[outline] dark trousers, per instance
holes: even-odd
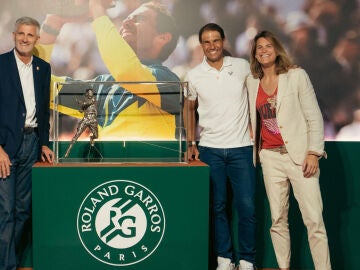
[[[12,164],[10,176],[4,179],[0,179],[0,270],[15,270],[18,263],[18,251],[19,245],[23,232],[24,224],[29,220],[31,213],[31,206],[32,166],[37,161],[39,150],[39,140],[36,131],[23,135],[23,141],[14,159],[10,160]]]
[[[216,255],[238,261],[239,259],[255,263],[255,239],[256,229],[255,206],[255,170],[252,159],[253,151],[252,146],[225,149],[205,147],[199,146],[200,160],[209,165],[210,169],[211,185],[211,204],[214,220],[215,242]],[[227,213],[227,209],[228,191],[227,187],[228,179],[229,179],[233,196],[233,206],[238,216],[238,221],[235,229],[237,232],[239,248],[239,252],[234,252],[231,240],[231,232],[230,223]]]

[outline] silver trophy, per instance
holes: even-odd
[[[97,107],[97,103],[94,94],[94,90],[88,87],[84,95],[84,99],[80,101],[76,100],[80,107],[80,112],[84,113],[84,117],[82,119],[78,124],[76,132],[71,141],[71,143],[68,147],[64,157],[66,158],[68,157],[73,146],[82,133],[88,128],[90,132],[90,149],[93,148],[101,155],[95,147],[95,139],[98,138],[98,127],[97,114],[98,116]]]

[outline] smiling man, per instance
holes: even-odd
[[[28,17],[21,17],[15,23],[13,38],[16,47],[9,52],[0,55],[0,71],[2,78],[0,82],[0,270],[15,270],[20,260],[19,248],[25,224],[30,221],[31,209],[32,166],[40,157],[44,161],[53,162],[53,153],[49,148],[49,127],[50,65],[32,54],[33,49],[39,38],[40,24],[35,20]]]
[[[102,82],[121,81],[125,82],[148,81],[152,82],[163,81],[179,81],[178,77],[166,67],[162,65],[175,48],[179,37],[174,20],[164,6],[157,3],[149,2],[142,5],[131,13],[123,22],[119,31],[106,14],[108,6],[104,0],[89,0],[89,13],[93,17],[92,25],[96,38],[99,51],[103,61],[109,70],[109,74],[98,75],[93,81]],[[140,137],[154,140],[169,139],[175,139],[176,127],[179,123],[178,117],[180,92],[178,86],[174,84],[161,87],[154,85],[141,86],[133,84],[128,84],[121,87],[113,87],[109,84],[105,85],[98,84],[94,86],[98,107],[99,138],[104,137],[115,137],[127,140],[137,139]],[[40,44],[46,45],[39,48],[40,56],[50,61],[51,52],[57,36],[65,23],[84,20],[83,16],[77,18],[63,17],[53,14],[48,14],[42,26]],[[72,99],[65,100],[60,104],[64,106],[61,112],[70,115],[78,115],[76,105]],[[62,94],[74,93],[79,90],[70,86],[64,86],[61,90]],[[72,78],[52,76],[53,81],[72,81]]]
[[[233,270],[235,266],[233,262],[239,263],[239,270],[254,270],[255,259],[255,170],[252,160],[252,153],[253,149],[250,136],[247,92],[244,86],[245,79],[249,72],[249,63],[245,60],[224,55],[224,47],[225,37],[223,29],[215,23],[209,23],[201,28],[199,32],[199,40],[205,56],[203,62],[189,72],[186,79],[189,83],[189,91],[185,93],[186,100],[189,104],[190,112],[190,123],[187,127],[189,142],[189,160],[197,159],[200,151],[200,160],[208,164],[210,168],[211,188],[211,203],[214,225],[215,251],[218,263],[217,270]],[[236,227],[239,251],[235,252],[231,239],[231,222],[227,214],[227,201],[229,197],[227,185],[229,179],[233,197],[233,205],[238,215],[238,221]],[[198,104],[200,135],[199,152],[195,143],[195,105]]]

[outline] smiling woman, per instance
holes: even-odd
[[[162,66],[160,62],[172,52],[177,39],[173,38],[164,46],[158,59],[149,59],[146,53],[150,43],[139,44],[140,40],[151,40],[148,34],[170,32],[171,20],[162,20],[165,16],[153,14],[150,10],[140,9],[146,13],[139,14],[136,9],[147,0],[130,0],[114,1],[115,7],[104,6],[105,15],[92,25],[89,3],[105,3],[101,0],[12,0],[0,2],[0,52],[4,53],[13,49],[15,37],[13,23],[19,14],[25,14],[41,21],[56,17],[58,24],[47,21],[42,25],[41,46],[37,46],[39,55],[52,65],[52,79],[61,81],[69,80],[111,80],[115,77],[125,80],[141,79],[154,80],[177,79],[168,71],[174,66],[188,62],[189,51],[185,49],[183,40],[192,35],[198,35],[197,26],[215,21],[226,28],[225,48],[234,56],[249,59],[249,41],[261,30],[270,30],[280,38],[294,63],[304,69],[310,78],[324,119],[325,139],[330,140],[350,141],[360,139],[360,135],[343,136],[341,129],[352,121],[352,113],[360,107],[360,82],[359,69],[360,45],[358,24],[359,0],[336,1],[274,0],[253,1],[173,0],[158,0],[153,2],[162,3],[178,20],[175,25],[181,30],[181,37],[177,49]],[[146,110],[149,114],[158,111],[167,111],[163,115],[169,125],[165,132],[161,132],[161,137],[174,138],[175,117],[169,104],[174,104],[166,94],[168,87],[163,91],[164,95],[137,95],[144,92],[144,88],[129,86],[97,92],[101,97],[113,92],[117,96],[131,96],[132,92],[136,93],[136,98],[130,98],[124,103],[108,96],[101,101],[103,112],[114,112],[113,117],[101,122],[102,135],[110,137],[125,137],[134,129],[132,124],[137,124],[141,130],[152,130],[145,136],[151,137],[154,133],[159,134],[165,125],[157,121],[145,122],[142,114],[137,114],[137,119],[128,125],[124,116],[134,108],[138,111]],[[274,116],[273,109],[286,102],[288,107],[292,106],[289,102],[293,94],[290,90],[281,97],[282,79],[286,74],[276,74],[272,77],[261,77],[262,69],[260,65],[254,74],[259,77],[259,84],[255,87],[261,91],[266,106],[262,106],[259,113],[267,117]],[[328,176],[347,185],[353,180],[356,170],[346,170],[347,180],[344,175],[334,178],[340,167],[347,166],[349,160],[337,152],[337,147],[342,154],[344,146],[353,145],[349,142],[343,143],[328,141],[327,152],[334,145],[336,149],[327,164],[336,156],[338,164],[334,166],[325,165],[321,173],[328,187]],[[108,39],[105,29],[112,28],[117,35],[123,21],[127,16],[131,21],[122,35],[128,42],[120,47],[112,39]],[[351,268],[351,262],[355,262],[354,256],[334,256],[332,263],[334,268]],[[271,132],[283,134],[286,138],[286,126],[278,124],[277,118],[264,121]],[[330,249],[341,255],[341,250],[354,250],[334,241],[332,231],[328,230],[331,245]],[[263,47],[262,59],[265,67],[265,60],[274,56],[270,48]],[[220,44],[203,44],[209,48],[209,59],[217,54],[216,48]],[[156,35],[156,45],[163,44],[169,39],[169,35]],[[22,50],[31,44],[22,43],[18,55],[20,60]],[[297,126],[298,134],[306,133],[308,129]],[[294,256],[294,263],[303,260],[298,252]],[[102,41],[99,47],[95,32],[100,33]],[[10,105],[10,99],[2,96],[0,101]],[[9,111],[0,108],[0,115],[10,115]],[[71,108],[75,112],[77,107],[64,106],[67,114]],[[334,213],[328,207],[324,207],[324,214]],[[76,123],[81,117],[73,117],[65,115]],[[329,224],[347,224],[332,219]],[[276,153],[282,154],[286,148],[280,147]],[[147,93],[163,90],[155,87]],[[43,66],[37,66],[35,70],[44,71]],[[63,87],[64,95],[72,91]],[[228,72],[227,77],[234,78],[234,73]],[[296,265],[291,265],[295,268],[312,268]],[[11,69],[5,66],[3,75]],[[291,69],[287,74],[298,73]],[[209,109],[208,114],[218,111]],[[272,49],[279,52],[271,42]],[[241,52],[233,49],[239,46]],[[223,100],[223,96],[218,97],[219,102]],[[173,101],[179,105],[179,98]],[[348,193],[352,199],[353,190]],[[61,133],[65,136],[66,128]],[[121,111],[125,107],[130,110]],[[149,28],[155,26],[156,30]],[[275,262],[275,257],[270,259]]]
[[[318,159],[326,155],[324,148],[324,130],[322,117],[310,79],[305,71],[293,65],[283,46],[275,35],[268,31],[262,31],[257,34],[252,42],[252,46],[250,59],[251,73],[246,82],[248,90],[251,126],[253,131],[255,144],[253,156],[253,161],[256,165],[258,152],[262,169],[266,191],[270,205],[272,221],[270,232],[278,264],[281,269],[286,270],[290,269],[290,236],[288,220],[289,194],[291,185],[299,205],[304,223],[307,227],[309,243],[314,263],[316,269],[331,270],[327,235],[322,216],[322,202],[319,183],[319,166]]]

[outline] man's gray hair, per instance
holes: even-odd
[[[36,19],[29,17],[25,16],[17,19],[15,23],[14,30],[16,32],[20,25],[31,25],[37,27],[38,31],[38,35],[40,30],[40,25],[38,21]]]

